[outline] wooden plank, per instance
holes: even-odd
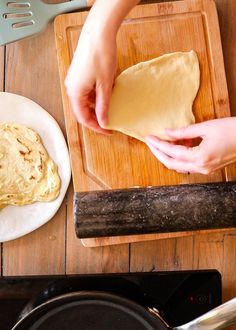
[[[226,75],[228,85],[228,89],[231,109],[231,114],[236,116],[236,97],[235,99],[236,91],[236,49],[234,44],[231,40],[236,40],[236,26],[235,22],[236,16],[236,0],[215,0],[217,7],[220,26],[222,44],[223,50]]]
[[[203,230],[198,230],[200,231],[192,232],[183,232],[169,233],[165,233],[137,235],[132,235],[108,237],[100,238],[101,237],[95,238],[89,238],[81,240],[83,245],[84,241],[87,244],[83,246],[90,247],[94,247],[112,245],[120,244],[124,244],[124,242],[130,243],[141,242],[168,239],[183,237],[187,237],[196,235],[200,234],[203,235],[209,233],[209,231]],[[227,232],[230,230],[227,228],[225,229],[212,229],[211,232],[212,234],[219,233]]]
[[[223,264],[222,269],[223,291],[223,301],[227,301],[228,300],[236,297],[236,275],[234,270],[236,266],[236,229],[235,231],[228,234],[224,235],[223,249]],[[236,330],[236,325],[235,325],[228,328],[230,330]]]
[[[222,272],[223,258],[223,233],[215,233],[217,234],[196,235],[194,239],[194,244],[193,269],[216,269]]]
[[[150,242],[136,243],[131,244],[130,265],[130,272],[149,271],[156,271],[193,269],[192,261],[193,263],[193,237],[179,237],[181,238],[167,239],[159,240]]]
[[[235,229],[234,233],[224,235],[223,243],[224,247],[222,250],[223,256],[222,272],[223,280],[223,297],[224,301],[228,300],[235,297],[236,295],[236,274],[234,270],[236,269],[236,231]],[[236,330],[236,325],[235,328]]]
[[[76,238],[75,231],[73,215],[73,188],[71,185],[69,192],[67,210],[68,214],[67,229],[67,245],[66,274],[84,273],[82,274],[91,273],[100,273],[129,272],[129,245],[125,244],[113,246],[99,247],[89,249],[84,247],[79,239]]]
[[[228,85],[228,89],[230,102],[230,107],[232,116],[236,116],[236,62],[236,49],[234,44],[231,40],[236,40],[236,26],[235,22],[236,18],[236,0],[215,0],[219,16],[222,44],[223,50],[226,75]],[[227,167],[227,180],[236,180],[236,163]]]
[[[23,95],[30,98],[38,103],[49,112],[56,120],[64,132],[64,121],[62,109],[60,89],[56,59],[56,55],[53,28],[51,23],[45,32],[33,38],[21,41],[7,46],[6,55],[6,91]],[[47,274],[57,274],[65,272],[65,234],[66,206],[65,201],[54,219],[36,231],[15,241],[9,242],[3,244],[3,275],[10,275]],[[24,221],[24,219],[19,219],[19,221]]]
[[[51,221],[35,231],[23,237],[13,241],[7,242],[3,244],[3,276],[32,275],[59,274],[65,273],[65,227],[66,209],[64,204],[59,210],[55,217]],[[24,219],[18,219],[22,221]]]
[[[52,24],[50,25],[45,32],[33,38],[21,41],[11,44],[6,47],[6,91],[22,95],[31,99],[39,104],[55,118],[63,131],[65,132],[64,116],[63,116],[59,82],[57,65],[55,57],[56,55]]]

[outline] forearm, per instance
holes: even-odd
[[[96,28],[98,33],[106,31],[113,35],[116,35],[120,25],[125,17],[134,6],[140,2],[140,0],[97,0],[92,8],[90,12],[87,20],[85,26],[86,31],[89,33]]]

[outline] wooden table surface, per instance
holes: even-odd
[[[217,269],[221,272],[223,279],[223,299],[228,300],[236,295],[236,229],[225,231],[221,233],[210,234],[140,243],[127,244],[123,245],[97,248],[84,248],[80,242],[75,236],[72,209],[73,189],[70,185],[67,196],[55,217],[49,222],[37,230],[19,239],[1,244],[1,276],[14,275],[96,273],[150,271],[179,270],[192,269],[205,269],[210,268]],[[38,103],[50,113],[57,121],[65,135],[65,130],[54,39],[53,24],[50,24],[46,31],[34,38],[22,41],[0,48],[0,90],[19,94],[27,97]],[[236,0],[216,0],[219,16],[225,65],[232,115],[236,115],[236,49],[235,45],[236,39]],[[231,179],[236,180],[236,166],[231,165]],[[49,2],[60,2],[55,0]]]

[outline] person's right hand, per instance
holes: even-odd
[[[215,119],[191,125],[190,126],[174,130],[166,129],[167,135],[171,138],[172,142],[170,142],[161,140],[153,136],[149,136],[146,138],[148,146],[155,156],[169,169],[182,173],[194,173],[207,174],[220,169],[236,161],[236,117],[229,117],[227,118]],[[201,138],[200,144],[194,147],[188,147],[184,145],[174,144],[173,142],[182,141],[189,141],[196,138]]]
[[[99,31],[95,29],[87,29],[86,24],[83,29],[70,67],[65,82],[67,91],[72,107],[74,113],[78,122],[87,127],[92,129],[97,132],[102,133],[109,134],[109,131],[101,128],[107,121],[107,112],[114,79],[116,70],[116,35],[114,35],[107,29],[109,31]]]

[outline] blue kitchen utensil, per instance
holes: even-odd
[[[40,32],[47,26],[48,22],[52,20],[56,15],[63,13],[85,8],[89,7],[93,1],[89,0],[75,0],[67,2],[55,4],[47,4],[40,0],[15,0],[11,1],[7,0],[0,0],[0,46],[34,35]]]

